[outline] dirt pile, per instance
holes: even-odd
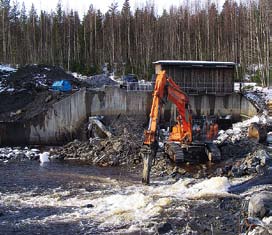
[[[62,99],[70,95],[69,93],[53,92],[49,91],[33,92],[27,90],[23,90],[12,94],[4,93],[0,93],[0,121],[17,121],[29,119],[33,118],[42,112],[47,110],[51,105],[57,101]]]
[[[51,104],[69,95],[69,93],[54,92],[49,90],[54,81],[64,79],[70,81],[74,89],[84,85],[71,75],[67,73],[61,68],[56,66],[34,65],[28,65],[15,71],[4,71],[2,75],[0,74],[1,89],[0,94],[0,121],[15,121],[32,118],[41,112],[48,109]]]
[[[34,90],[38,91],[50,88],[54,81],[61,80],[69,80],[73,85],[75,87],[79,86],[80,82],[75,78],[71,75],[67,73],[61,68],[57,66],[39,65],[28,65],[18,69],[16,72],[10,74],[9,76],[2,80],[2,84],[9,89],[14,89],[15,92],[21,89]]]

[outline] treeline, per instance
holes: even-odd
[[[120,69],[125,68],[126,72],[132,72],[142,75],[142,78],[148,79],[154,68],[151,62],[162,59],[234,61],[240,64],[239,71],[243,75],[250,66],[259,69],[259,75],[264,85],[270,76],[271,48],[272,0],[250,0],[243,3],[237,3],[233,0],[226,0],[222,8],[220,8],[208,0],[206,3],[190,5],[189,3],[163,11],[162,15],[157,15],[154,5],[147,5],[132,12],[129,0],[125,0],[120,12],[116,3],[113,3],[105,14],[91,6],[81,19],[77,11],[65,12],[60,1],[55,11],[49,13],[44,11],[38,13],[33,4],[30,11],[26,12],[24,5],[20,6],[16,1],[11,4],[9,0],[0,0],[0,62],[15,64],[43,63],[63,66],[66,69],[90,74],[100,72],[102,64],[109,63],[110,67]]]

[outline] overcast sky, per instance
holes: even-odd
[[[63,3],[64,10],[68,10],[72,9],[76,10],[81,14],[85,13],[88,9],[91,3],[92,4],[93,4],[96,9],[100,9],[104,14],[109,8],[109,7],[114,0],[62,0],[62,5]],[[130,4],[133,10],[138,6],[140,7],[146,4],[146,2],[155,2],[155,4],[157,8],[157,13],[161,13],[163,8],[169,9],[169,6],[174,5],[179,5],[185,0],[170,0],[172,1],[166,0],[130,0]],[[58,0],[17,0],[20,4],[24,2],[27,9],[29,10],[33,2],[34,4],[36,9],[40,10],[41,9],[49,11],[52,9],[55,9],[58,2]],[[120,9],[121,8],[124,2],[124,0],[116,0],[114,1],[118,3]],[[215,2],[219,2],[220,6],[224,0],[212,0]],[[193,0],[196,1],[200,1],[205,2],[205,0]],[[188,2],[194,2],[192,1],[188,0],[190,1]]]

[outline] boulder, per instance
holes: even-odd
[[[257,217],[261,219],[266,216],[272,215],[272,192],[264,191],[265,192],[261,192],[254,195],[250,198],[248,209],[248,215],[252,217]]]
[[[156,229],[156,233],[159,234],[164,234],[168,233],[173,229],[171,224],[167,222],[159,224],[158,224],[155,229]]]

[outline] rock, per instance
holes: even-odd
[[[47,98],[45,100],[46,104],[47,103],[52,100],[53,96],[52,98],[52,95],[51,95],[47,96]]]
[[[19,110],[17,110],[15,114],[18,115],[19,115],[23,112],[22,111],[20,108]]]
[[[249,233],[247,234],[252,235],[271,235],[271,234],[268,230],[267,228],[263,227],[258,227],[256,228],[252,231]]]
[[[52,160],[62,160],[64,157],[60,155],[50,155],[49,159]]]
[[[86,207],[89,208],[93,208],[95,206],[92,204],[87,204]]]
[[[116,152],[120,152],[122,148],[122,143],[120,142],[115,142],[112,147]]]
[[[256,168],[256,172],[259,174],[263,174],[264,173],[264,169],[263,166],[259,165],[257,165]]]
[[[172,225],[170,223],[166,222],[164,223],[158,224],[155,229],[156,229],[156,233],[159,234],[165,234],[172,230]]]
[[[178,168],[177,171],[180,175],[182,175],[186,174],[186,170],[182,168]]]
[[[272,192],[265,191],[260,193],[259,193],[252,196],[250,199],[248,207],[248,215],[252,217],[257,217],[261,219],[266,216],[272,215]]]

